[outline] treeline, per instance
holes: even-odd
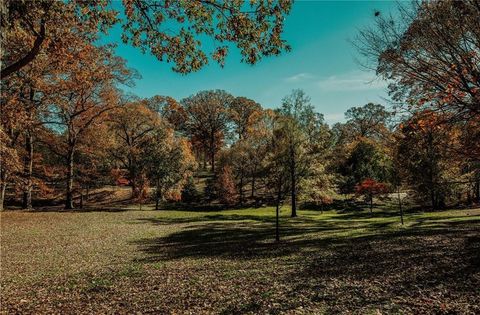
[[[282,37],[284,19],[291,9],[292,1],[259,2],[241,1],[142,1],[126,0],[114,6],[111,0],[98,1],[17,0],[1,2],[0,7],[1,72],[0,177],[0,204],[2,208],[7,186],[23,192],[23,206],[30,209],[33,186],[38,193],[48,192],[57,183],[64,183],[66,191],[66,208],[73,208],[73,194],[79,185],[88,187],[95,179],[94,174],[98,165],[114,170],[116,165],[105,165],[101,149],[107,146],[109,139],[101,135],[116,122],[103,123],[108,119],[115,120],[113,112],[124,116],[127,109],[117,112],[118,104],[124,104],[119,86],[131,83],[138,75],[126,66],[125,61],[114,54],[114,44],[100,45],[111,27],[117,24],[122,26],[122,41],[173,65],[172,70],[181,73],[197,71],[209,62],[214,61],[223,66],[230,47],[237,46],[243,62],[254,64],[264,57],[279,55],[290,47]],[[127,157],[128,171],[134,173],[132,181],[136,192],[143,179],[137,177],[137,160],[130,160],[138,148],[139,141],[145,141],[145,133],[132,136],[123,134],[126,145],[116,153]],[[178,144],[176,137],[156,121],[154,137],[162,137],[162,142]],[[206,40],[213,40],[216,46],[210,51],[201,43]],[[187,149],[174,148],[185,155]],[[165,179],[159,175],[154,180],[158,182]],[[138,113],[130,111],[132,120]],[[137,115],[152,116],[147,113]],[[153,151],[159,148],[149,147]]]
[[[201,91],[178,102],[170,97],[157,96],[149,99],[119,99],[106,110],[97,104],[91,109],[85,105],[78,107],[70,106],[72,113],[39,113],[35,118],[35,129],[20,135],[17,147],[11,147],[12,156],[19,156],[11,171],[11,187],[15,187],[23,197],[22,204],[24,208],[32,208],[32,192],[38,197],[54,196],[65,186],[65,207],[69,209],[83,205],[83,196],[88,190],[106,185],[126,184],[132,186],[132,198],[139,202],[154,200],[158,209],[160,201],[192,203],[219,203],[230,206],[268,203],[280,205],[287,199],[292,205],[292,216],[296,216],[297,202],[323,207],[331,203],[337,194],[354,194],[364,196],[367,202],[373,202],[373,197],[395,192],[408,192],[418,204],[437,209],[450,205],[468,204],[479,200],[480,165],[461,158],[461,148],[469,143],[471,135],[468,130],[443,128],[438,115],[430,111],[422,111],[398,122],[397,117],[382,105],[370,103],[364,106],[351,108],[345,114],[346,122],[328,126],[302,90],[295,90],[284,98],[279,109],[265,109],[254,101],[244,97],[235,97],[223,90]],[[198,191],[194,174],[203,171],[208,174],[204,191]],[[79,196],[77,206],[73,203],[75,195]],[[74,119],[62,120],[73,115]]]
[[[321,206],[331,203],[336,194],[361,195],[372,205],[374,197],[392,193],[406,193],[420,205],[434,209],[452,205],[480,202],[480,34],[478,30],[480,11],[477,0],[467,1],[419,2],[400,9],[396,17],[375,13],[376,25],[360,32],[355,42],[367,65],[388,82],[393,105],[389,110],[377,103],[352,108],[345,113],[346,122],[328,126],[303,91],[297,90],[286,96],[276,109],[266,109],[254,101],[243,97],[236,97],[222,90],[203,91],[182,100],[161,96],[141,100],[123,95],[119,86],[131,83],[136,74],[107,46],[94,45],[99,30],[109,16],[98,7],[76,2],[17,2],[23,5],[9,4],[8,24],[4,25],[2,64],[11,65],[2,69],[1,166],[1,206],[8,186],[13,196],[22,199],[23,208],[32,208],[32,195],[57,197],[61,190],[67,209],[79,206],[88,190],[106,184],[126,184],[132,186],[132,197],[139,202],[152,198],[158,207],[162,200],[238,205],[271,203],[279,207],[286,201],[292,204],[292,216],[296,215],[298,202]],[[259,19],[250,21],[241,20],[245,31],[228,38],[238,27],[232,24],[218,26],[225,40],[239,44],[252,64],[262,55],[278,54],[285,44],[278,36],[280,20]],[[126,0],[128,16],[133,22],[125,30],[135,45],[157,48],[156,52],[177,64],[181,72],[193,71],[202,65],[201,52],[171,42],[168,51],[159,52],[158,42],[142,41],[150,36],[136,38],[135,26],[144,14],[135,14],[135,9],[150,15],[155,8],[130,6]],[[263,28],[274,37],[266,45],[265,38],[254,32],[255,23],[266,23],[274,29]],[[44,21],[57,22],[63,19],[65,24],[52,33],[42,35]],[[204,192],[198,192],[195,176],[203,169],[207,170]],[[277,17],[289,10],[285,5],[272,10],[260,11],[256,14],[272,14]],[[186,10],[184,14],[205,14],[209,12]],[[28,13],[34,24],[23,18],[22,13]],[[222,8],[233,14],[240,8]]]

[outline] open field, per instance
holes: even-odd
[[[405,227],[401,227],[395,213],[377,209],[373,215],[363,212],[348,213],[300,211],[298,218],[290,219],[286,208],[281,219],[281,243],[274,244],[274,208],[216,211],[205,212],[133,210],[110,212],[32,212],[12,211],[1,213],[2,313],[221,313],[317,313],[404,313],[472,314],[480,312],[480,209],[407,214]]]

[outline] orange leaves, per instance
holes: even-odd
[[[222,202],[228,205],[233,205],[236,201],[236,194],[235,183],[233,179],[233,174],[231,168],[228,166],[223,166],[221,170],[220,174],[217,180],[217,188],[218,192],[221,202]]]

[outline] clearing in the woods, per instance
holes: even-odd
[[[401,227],[397,213],[377,208],[371,216],[367,211],[349,213],[300,211],[298,219],[289,218],[287,209],[282,210],[280,243],[274,243],[274,208],[213,211],[153,211],[145,210],[69,212],[59,211],[32,212],[12,211],[1,213],[2,243],[2,312],[11,313],[112,313],[116,312],[205,313],[331,313],[353,311],[372,314],[378,310],[383,313],[480,313],[480,209],[456,210],[433,213],[407,213],[405,225]]]

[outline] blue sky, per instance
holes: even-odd
[[[284,37],[292,47],[292,51],[278,56],[265,59],[253,66],[241,63],[238,52],[232,50],[223,69],[213,61],[199,72],[186,75],[174,73],[169,64],[159,61],[151,55],[142,53],[137,49],[121,43],[119,27],[112,29],[106,41],[118,43],[117,54],[128,60],[128,66],[136,69],[143,77],[136,81],[136,87],[127,90],[141,97],[150,97],[156,95],[169,95],[179,100],[201,90],[216,89],[223,89],[237,96],[246,96],[269,108],[279,107],[282,98],[296,88],[303,88],[311,98],[318,112],[323,113],[327,122],[332,123],[344,120],[343,113],[352,106],[360,106],[370,102],[385,103],[384,99],[387,95],[385,89],[385,83],[375,79],[375,75],[362,69],[355,61],[356,51],[348,41],[355,36],[357,29],[370,24],[373,19],[374,10],[390,11],[396,3],[388,1],[296,1],[292,11],[286,20]]]

